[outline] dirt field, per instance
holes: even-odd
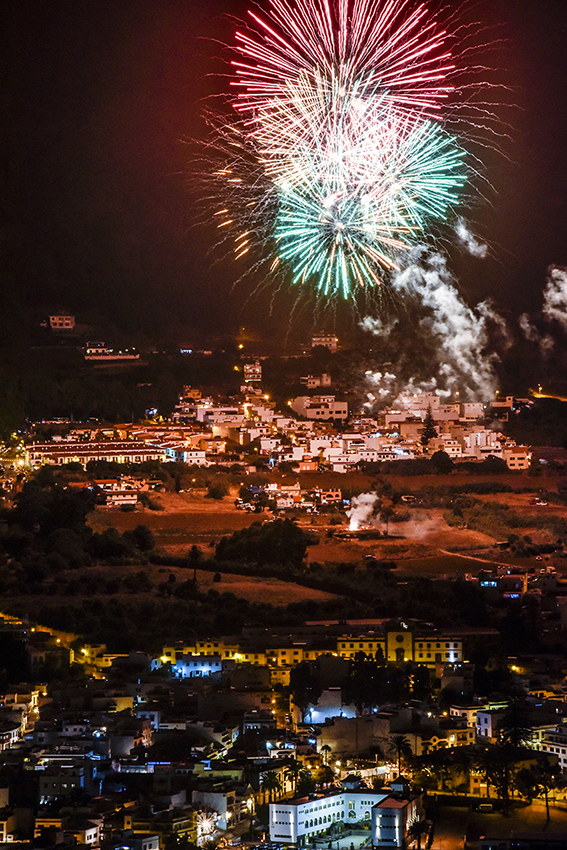
[[[330,563],[347,562],[365,563],[365,556],[372,554],[377,558],[396,560],[400,573],[409,572],[427,575],[475,573],[488,564],[496,562],[513,563],[514,559],[494,549],[495,539],[485,534],[467,529],[450,528],[444,521],[442,508],[412,508],[410,521],[389,524],[389,537],[376,540],[345,540],[330,536],[346,526],[329,526],[326,515],[302,516],[298,524],[318,535],[319,542],[308,549],[308,562]],[[165,510],[153,511],[146,508],[130,513],[99,508],[90,518],[91,528],[100,531],[112,526],[123,532],[143,523],[153,531],[158,546],[172,555],[183,555],[195,543],[208,555],[221,537],[272,515],[268,513],[255,514],[235,509],[232,495],[220,501],[206,499],[202,491],[178,494],[166,493],[155,496]],[[529,493],[507,493],[483,496],[487,500],[504,502],[516,511],[529,513],[552,510],[554,514],[567,515],[567,506],[537,507],[532,504],[537,486],[543,482],[511,475],[498,478],[517,487],[532,486],[535,490]],[[221,585],[214,585],[221,592],[226,589],[251,600],[257,597],[258,583],[246,577],[226,576]],[[458,484],[471,479],[467,476],[452,475],[433,478],[390,479],[396,488],[405,483],[408,490],[434,484]],[[297,587],[292,591],[288,585],[277,583],[269,589],[270,597],[277,598],[285,587],[286,598],[293,594],[289,601],[316,592]],[[208,587],[210,574],[203,574],[200,585]],[[522,566],[535,566],[531,559],[521,559]],[[563,572],[561,562],[555,565]],[[324,593],[316,598],[326,598]]]

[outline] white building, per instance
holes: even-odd
[[[546,733],[545,733],[541,741],[535,745],[536,749],[548,754],[556,756],[560,767],[563,773],[567,773],[567,724],[560,724]]]
[[[188,678],[209,678],[215,674],[220,675],[222,668],[222,661],[220,655],[184,655],[176,661],[173,667],[176,676],[183,679]]]
[[[206,454],[205,450],[200,450],[184,444],[175,444],[171,445],[165,445],[165,451],[168,460],[185,463],[189,465],[204,466],[208,466],[209,462],[206,458]]]
[[[339,419],[343,420],[348,417],[348,404],[345,402],[339,402],[334,395],[329,395],[325,396],[299,396],[291,401],[290,406],[295,412],[309,419],[322,421]]]
[[[314,839],[327,835],[333,824],[342,823],[351,825],[360,824],[369,826],[372,847],[405,847],[409,828],[414,821],[420,819],[422,814],[422,800],[420,796],[409,796],[406,780],[391,784],[392,793],[361,788],[359,777],[352,777],[353,783],[347,778],[343,783],[343,790],[334,789],[326,793],[320,793],[270,804],[269,829],[271,842],[294,844],[300,847],[313,843]]]
[[[522,470],[529,469],[532,457],[532,453],[529,447],[525,446],[507,446],[503,449],[502,456],[510,470]]]
[[[421,797],[400,798],[392,795],[387,797],[372,808],[372,842],[374,847],[402,848],[406,847],[408,832],[413,823],[421,819]]]
[[[363,821],[370,822],[372,807],[387,797],[386,793],[366,789],[354,791],[334,790],[327,793],[316,794],[270,804],[269,824],[270,840],[274,842],[292,843],[301,846],[312,842],[315,837],[325,834],[334,822],[353,823]]]

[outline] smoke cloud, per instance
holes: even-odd
[[[455,227],[455,232],[458,244],[467,250],[473,256],[480,258],[486,258],[488,251],[488,247],[486,243],[481,243],[471,231],[463,218],[459,218]]]
[[[386,372],[368,372],[366,377],[371,383],[369,401],[392,400],[395,396],[408,392],[435,392],[442,398],[456,397],[468,401],[481,401],[493,396],[497,387],[497,377],[493,366],[497,358],[490,346],[489,330],[496,328],[507,346],[509,341],[505,323],[488,301],[471,308],[463,300],[443,255],[420,248],[410,253],[407,265],[392,278],[392,290],[406,308],[407,321],[404,327],[401,316],[396,322],[385,323],[380,320],[366,318],[361,325],[385,342],[392,334],[397,335],[397,340],[389,340],[397,346],[396,364]]]
[[[567,268],[555,266],[551,266],[548,271],[547,283],[543,294],[544,298],[542,312],[545,318],[549,320],[554,320],[558,322],[564,331],[567,331]]]
[[[563,331],[567,333],[567,268],[551,265],[549,269],[545,287],[543,291],[543,303],[541,313],[543,320],[548,323],[557,322]],[[543,356],[548,356],[556,343],[550,333],[542,333],[528,314],[524,312],[519,319],[519,324],[524,336],[528,341],[537,343]]]
[[[352,498],[351,502],[351,506],[346,512],[349,518],[349,528],[352,532],[358,530],[362,524],[368,523],[372,518],[375,505],[378,500],[378,494],[375,492],[361,494]]]

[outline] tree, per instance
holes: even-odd
[[[453,757],[453,760],[456,771],[463,777],[464,791],[465,796],[468,795],[470,787],[470,776],[474,766],[474,757],[468,748],[464,747],[456,747]]]
[[[204,498],[209,498],[215,500],[222,500],[228,493],[228,488],[223,484],[217,481],[217,483],[209,485],[206,493]]]
[[[380,519],[385,525],[385,529],[384,536],[387,537],[388,535],[388,529],[389,523],[395,514],[395,510],[391,503],[386,503],[381,506],[379,513]]]
[[[203,559],[203,554],[201,549],[196,545],[192,545],[189,554],[189,558],[188,558],[190,566],[193,568],[193,581],[196,586],[196,574],[198,565],[200,565]]]
[[[296,787],[296,794],[299,796],[305,796],[311,793],[315,790],[315,783],[310,772],[306,769],[302,769],[299,774]]]
[[[316,783],[319,787],[322,790],[333,782],[334,778],[334,772],[331,767],[327,765],[324,765],[318,769],[316,773]]]
[[[396,755],[397,760],[398,774],[401,777],[401,769],[402,759],[406,759],[411,757],[412,753],[411,745],[409,740],[404,734],[392,735],[390,739],[390,744],[388,748],[388,753]]]
[[[290,670],[290,690],[294,704],[301,710],[303,717],[309,705],[316,703],[322,692],[322,688],[318,678],[313,673],[312,665],[304,660]]]
[[[328,744],[325,744],[321,747],[320,751],[323,755],[323,757],[324,765],[328,765],[329,754],[331,753],[331,748]]]
[[[549,798],[549,791],[555,788],[564,787],[564,779],[561,769],[557,763],[552,765],[547,755],[539,754],[536,763],[529,767],[521,769],[515,777],[516,788],[521,795],[527,798],[530,802],[536,797],[543,795],[545,800],[546,808],[546,819],[550,821]]]
[[[147,526],[143,525],[138,525],[134,530],[124,533],[124,537],[134,543],[140,552],[150,552],[155,546],[155,539],[153,534]]]
[[[431,439],[435,438],[438,434],[435,425],[435,421],[432,415],[431,408],[429,405],[423,422],[423,427],[421,430],[421,437],[420,439],[422,446],[426,447]]]
[[[300,763],[294,758],[289,761],[285,768],[284,775],[286,779],[292,783],[293,790],[295,793],[297,786],[298,778],[300,774],[302,769]]]
[[[253,523],[248,527],[236,532],[230,536],[221,539],[216,548],[216,557],[221,560],[225,560],[255,562],[260,565],[287,565],[299,567],[302,563],[305,557],[309,536],[290,519],[279,520],[265,524],[258,522]]]
[[[508,810],[513,776],[513,766],[520,756],[520,750],[508,744],[502,743],[488,746],[482,754],[481,761],[482,769],[486,779],[487,787],[487,796],[489,796],[489,785],[493,785],[499,798],[502,802],[504,811]]]
[[[428,751],[420,757],[419,762],[426,777],[434,781],[434,786],[443,791],[448,790],[448,785],[452,783],[452,777],[453,759],[451,751],[444,748],[439,748]]]
[[[264,793],[264,803],[265,801],[266,792],[268,792],[270,804],[274,801],[274,797],[282,790],[282,784],[278,775],[273,771],[269,771],[261,775],[261,786]]]
[[[448,454],[444,450],[440,450],[431,455],[431,461],[439,473],[444,474],[450,473],[454,465],[452,460]]]
[[[529,705],[526,699],[523,695],[514,695],[508,702],[500,724],[500,737],[502,742],[509,745],[517,750],[529,742],[533,735],[533,726],[531,722]]]
[[[421,850],[421,842],[422,836],[428,832],[428,827],[425,821],[419,820],[413,822],[409,830],[409,834],[416,842],[416,846],[417,850]]]

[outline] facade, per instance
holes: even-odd
[[[138,501],[138,494],[136,490],[128,489],[130,490],[113,490],[106,493],[106,499],[105,503],[107,507],[136,506]]]
[[[396,796],[388,796],[372,808],[372,842],[374,847],[392,847],[401,848],[406,846],[408,833],[413,823],[420,820],[422,815],[422,804],[421,797],[400,798]]]
[[[529,447],[525,446],[513,446],[509,447],[505,447],[503,450],[502,456],[510,470],[528,470],[531,464],[532,453]]]
[[[73,462],[77,462],[85,465],[90,461],[106,460],[122,463],[142,463],[149,460],[163,462],[167,461],[167,454],[163,448],[140,441],[132,440],[78,441],[64,441],[39,442],[31,443],[26,449],[26,464],[35,467],[46,464],[57,465]]]
[[[405,847],[409,829],[414,822],[422,817],[422,797],[407,794],[406,782],[401,782],[405,792],[394,792],[395,782],[391,792],[371,790],[360,786],[360,781],[349,783],[347,777],[341,790],[333,789],[326,793],[316,794],[270,804],[269,824],[270,842],[292,844],[301,847],[311,844],[317,839],[322,840],[339,836],[346,824],[369,830],[369,844],[374,847]]]
[[[408,628],[388,630],[384,633],[378,632],[370,632],[359,635],[342,636],[337,639],[337,654],[345,658],[353,658],[360,652],[371,657],[384,658],[387,662],[400,663],[410,661],[433,668],[438,664],[459,663],[463,661],[463,650],[462,639],[446,632],[420,634]]]
[[[323,794],[316,794],[270,804],[269,824],[270,840],[274,842],[295,844],[300,847],[312,842],[316,838],[326,834],[334,823],[352,823],[363,822],[370,823],[372,807],[387,797],[386,793],[369,790],[359,791],[334,790]]]
[[[299,396],[292,400],[290,407],[297,413],[309,419],[325,421],[332,420],[345,420],[348,416],[348,406],[347,402],[339,402],[333,394],[328,396]]]
[[[58,313],[49,316],[49,325],[52,331],[60,331],[73,330],[75,326],[75,317],[76,316],[64,313]]]
[[[162,446],[168,459],[177,462],[185,463],[189,465],[204,466],[208,466],[209,462],[206,457],[206,451],[182,444],[166,444]]]
[[[211,677],[216,675],[220,675],[222,668],[222,662],[220,656],[209,656],[183,655],[175,664],[173,668],[176,676],[183,679],[188,678],[196,678]]]
[[[534,746],[541,751],[555,757],[563,773],[567,773],[567,724],[559,724],[558,726],[544,734],[541,741]]]
[[[244,379],[246,383],[255,382],[260,382],[262,379],[262,367],[261,362],[257,360],[252,363],[248,363],[244,364]]]
[[[333,353],[337,351],[338,345],[338,339],[335,335],[321,334],[313,335],[311,342],[311,347],[314,348],[320,346],[326,347]]]

